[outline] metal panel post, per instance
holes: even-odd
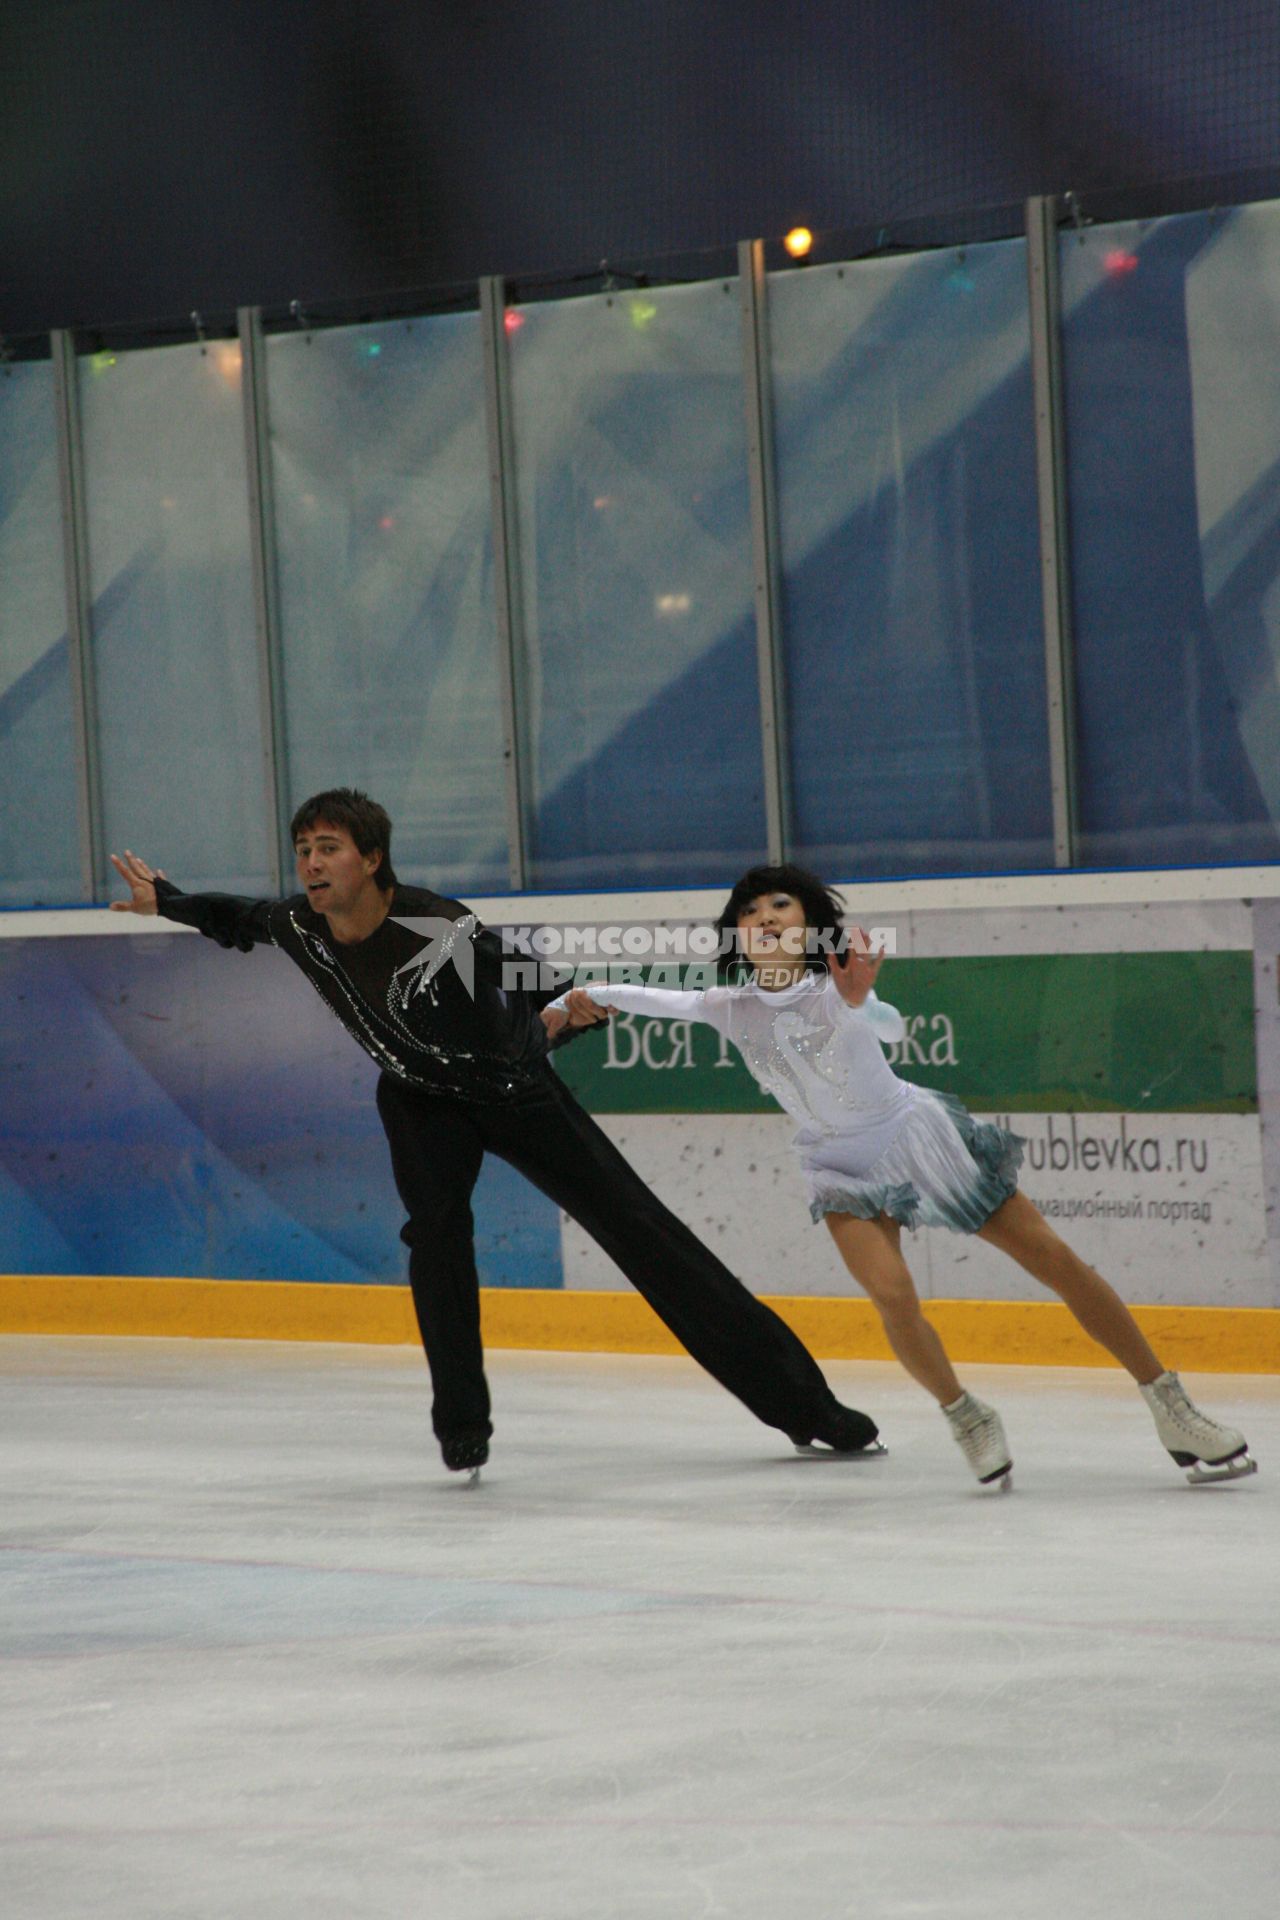
[[[524,748],[524,712],[525,650],[511,402],[504,281],[498,276],[485,276],[479,283],[485,414],[489,468],[497,635],[499,647],[499,679],[502,714],[509,880],[513,892],[525,890],[527,873],[528,770]]]
[[[763,241],[741,241],[738,251],[751,520],[752,558],[768,861],[776,865],[786,858],[790,840],[790,811],[784,685],[780,648],[780,582],[766,283]]]
[[[281,637],[264,339],[259,308],[242,308],[236,313],[241,353],[241,379],[247,474],[252,586],[256,626],[263,783],[270,827],[270,885],[277,895],[285,890],[285,876],[292,870],[292,850],[287,841],[288,817],[287,755],[281,663]]]
[[[77,366],[73,333],[60,329],[50,334],[58,449],[59,488],[73,718],[77,765],[77,806],[81,880],[86,897],[91,900],[105,897],[100,751],[92,651],[92,599],[86,513],[84,465]]]
[[[1076,734],[1060,338],[1060,305],[1055,201],[1049,196],[1035,196],[1026,201],[1031,352],[1046,670],[1047,710],[1055,865],[1066,868],[1075,864],[1077,831]]]

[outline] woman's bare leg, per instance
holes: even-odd
[[[1058,1294],[1087,1333],[1115,1357],[1140,1385],[1151,1384],[1163,1371],[1162,1365],[1143,1335],[1133,1315],[1115,1290],[1058,1236],[1030,1200],[1018,1191],[989,1218],[978,1234],[1015,1260],[1038,1280]]]
[[[937,1333],[924,1318],[915,1286],[901,1253],[899,1224],[884,1214],[872,1221],[839,1212],[825,1215],[826,1224],[849,1271],[876,1307],[893,1350],[908,1373],[944,1406],[952,1405],[964,1393]]]

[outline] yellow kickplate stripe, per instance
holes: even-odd
[[[47,1276],[0,1276],[0,1332],[259,1339],[399,1344],[418,1340],[411,1299],[404,1286]],[[631,1292],[482,1289],[484,1340],[494,1348],[677,1354],[679,1345],[642,1299]],[[1087,1337],[1060,1302],[926,1301],[926,1313],[956,1361],[1063,1366],[1107,1366],[1115,1363]],[[1171,1366],[1206,1372],[1280,1372],[1280,1309],[1135,1306],[1134,1315],[1159,1355]],[[892,1357],[877,1316],[864,1299],[796,1296],[768,1299],[819,1358],[888,1359]]]
[[[0,1332],[323,1341],[398,1344],[418,1339],[412,1304],[407,1287],[179,1279],[40,1276],[0,1276]]]

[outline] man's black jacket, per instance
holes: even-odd
[[[426,889],[396,884],[389,915],[368,939],[348,946],[333,939],[326,919],[311,908],[303,894],[272,902],[216,893],[186,894],[164,878],[155,881],[159,913],[225,945],[247,951],[257,944],[272,943],[297,964],[358,1044],[388,1073],[427,1092],[474,1103],[507,1102],[545,1082],[547,1052],[556,1042],[548,1042],[538,1011],[560,990],[524,984],[534,963],[504,949],[499,935],[481,926],[465,905]],[[404,922],[435,921],[426,932]]]

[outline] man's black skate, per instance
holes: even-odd
[[[450,1472],[470,1474],[473,1483],[478,1482],[480,1471],[489,1458],[489,1437],[482,1428],[460,1430],[440,1438],[443,1463]]]
[[[888,1451],[878,1437],[879,1430],[875,1422],[859,1410],[838,1406],[817,1431],[809,1435],[794,1432],[788,1436],[796,1450],[803,1454],[830,1452],[844,1455],[881,1456]]]

